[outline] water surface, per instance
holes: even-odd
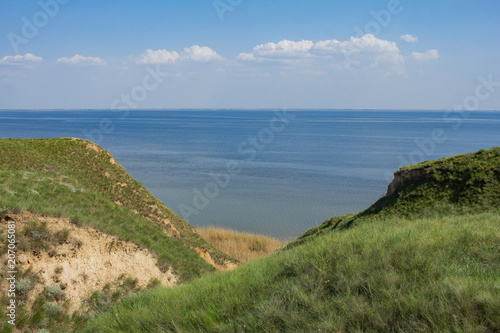
[[[271,111],[133,111],[128,113],[92,110],[77,111],[0,111],[0,137],[35,138],[62,137],[81,137],[96,141],[106,149],[137,179],[170,208],[188,220],[193,225],[215,225],[281,237],[293,237],[333,216],[359,212],[384,195],[392,173],[404,164],[479,150],[499,145],[500,112],[472,112],[463,120],[459,114],[439,111],[288,111],[289,122],[272,121],[277,115]],[[228,163],[239,168],[239,173],[231,175],[230,179],[221,175],[227,172]],[[203,193],[206,187],[211,198],[200,199],[199,192]]]

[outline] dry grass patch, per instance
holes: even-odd
[[[242,262],[247,262],[266,256],[287,245],[288,241],[281,241],[280,239],[266,236],[249,233],[242,233],[232,230],[210,226],[208,227],[197,227],[196,230],[203,238],[212,244],[218,249],[223,252]]]

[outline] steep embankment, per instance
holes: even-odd
[[[387,194],[367,209],[359,213],[336,217],[326,221],[321,225],[308,231],[288,246],[292,247],[335,229],[342,229],[364,221],[385,217],[397,217],[408,218],[484,212],[500,209],[500,147],[490,149],[426,162],[403,167],[394,174],[394,179],[388,186]]]

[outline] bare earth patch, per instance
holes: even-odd
[[[71,303],[71,311],[79,309],[83,300],[87,299],[93,291],[102,289],[104,285],[115,282],[123,274],[138,280],[138,287],[145,287],[153,279],[157,279],[165,286],[174,286],[177,280],[171,269],[163,274],[157,266],[157,261],[149,251],[131,242],[125,242],[116,237],[91,228],[86,226],[77,226],[71,223],[70,219],[60,218],[44,217],[25,212],[20,214],[14,214],[8,215],[16,221],[17,233],[21,232],[30,221],[46,222],[50,232],[55,233],[65,228],[70,231],[68,239],[63,244],[54,244],[55,250],[25,253],[18,253],[18,263],[22,265],[24,270],[31,266],[32,272],[38,275],[41,281],[29,295],[36,295],[41,292],[46,285],[61,286]],[[5,221],[0,224],[5,229]]]
[[[223,265],[216,263],[214,259],[213,259],[208,251],[198,248],[194,248],[196,252],[200,255],[201,258],[214,267],[218,270],[225,271],[230,271],[235,269],[239,267],[239,265],[235,263],[225,259]]]

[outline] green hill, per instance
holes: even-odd
[[[119,236],[126,240],[132,240],[157,253],[160,267],[172,265],[175,271],[186,281],[216,269],[200,257],[196,250],[208,254],[209,261],[221,267],[234,265],[236,261],[217,250],[197,234],[193,228],[163,204],[138,182],[130,176],[122,166],[107,151],[87,140],[70,138],[33,140],[13,139],[0,139],[0,205],[6,213],[25,210],[48,215],[62,216],[76,219],[81,222]]]
[[[308,231],[294,242],[289,244],[289,248],[307,241],[319,235],[332,230],[345,228],[361,222],[384,217],[394,217],[407,218],[441,216],[471,213],[487,212],[500,209],[500,146],[492,149],[425,162],[403,167],[394,174],[394,180],[389,184],[387,194],[367,209],[357,214],[351,214],[344,216],[334,217],[326,221],[321,225]]]
[[[500,332],[500,198],[498,194],[499,148],[490,150],[416,165],[398,170],[386,196],[362,213],[332,219],[306,235],[286,251],[280,251],[271,256],[245,265],[234,271],[203,277],[191,283],[172,289],[156,289],[128,298],[89,324],[84,332],[310,332],[314,331],[331,332]]]

